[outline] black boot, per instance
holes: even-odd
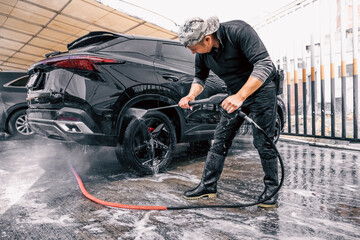
[[[258,200],[261,201],[272,195],[272,194],[276,189],[278,185],[278,169],[277,158],[275,159],[265,160],[261,160],[264,173],[265,173],[264,179],[265,189],[261,196],[260,196]],[[277,192],[274,196],[262,203],[258,204],[259,207],[265,207],[263,208],[271,207],[275,207],[277,202],[278,197],[278,193]]]
[[[195,188],[184,193],[184,197],[189,200],[193,200],[202,198],[207,197],[211,198],[215,198],[217,194],[217,182],[219,179],[224,165],[224,161],[226,157],[209,151],[205,163],[204,170],[202,175],[202,179],[199,185]]]

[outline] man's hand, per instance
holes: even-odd
[[[204,88],[200,84],[196,83],[193,83],[191,86],[190,90],[187,96],[183,97],[179,102],[178,105],[182,108],[188,109],[192,109],[192,105],[191,107],[188,103],[191,101],[194,101],[197,96],[202,92]]]
[[[243,103],[247,98],[249,96],[257,90],[263,83],[262,81],[255,77],[251,76],[249,78],[243,87],[235,94],[228,97],[223,101],[221,105],[228,113],[232,113],[233,112],[241,107]]]
[[[228,113],[231,113],[238,109],[242,106],[243,102],[242,98],[235,94],[236,95],[232,95],[223,100],[223,101],[221,105]]]
[[[194,101],[195,98],[191,96],[186,96],[182,98],[181,99],[178,104],[181,108],[187,109],[191,108],[189,109],[193,108],[188,104],[190,101]]]

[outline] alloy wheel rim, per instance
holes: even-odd
[[[29,125],[27,120],[27,116],[26,115],[22,115],[18,117],[15,123],[15,127],[18,133],[22,134],[23,135],[27,135],[25,136],[32,135],[34,133],[31,129]]]
[[[169,129],[167,125],[161,121],[157,119],[146,119],[145,124],[148,129],[148,134],[146,138],[147,139],[143,139],[141,135],[136,134],[134,141],[134,153],[139,164],[153,168],[159,166],[168,156],[170,148],[171,143],[170,136],[171,138]]]

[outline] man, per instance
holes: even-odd
[[[254,121],[273,139],[275,129],[276,109],[276,98],[275,81],[276,69],[263,43],[252,27],[243,21],[237,20],[219,24],[218,17],[212,17],[206,20],[197,17],[187,20],[179,30],[179,39],[181,43],[195,54],[195,76],[189,93],[179,101],[179,106],[183,108],[189,108],[189,101],[193,101],[202,91],[210,70],[223,79],[231,93],[222,103],[222,108],[229,114],[222,114],[220,121],[216,127],[213,144],[207,156],[200,184],[195,188],[184,193],[186,199],[197,199],[205,197],[216,197],[217,191],[217,181],[219,180],[227,153],[238,130],[244,120],[233,113],[241,107],[242,111],[247,114],[251,113]],[[253,143],[259,153],[264,174],[265,190],[258,200],[262,200],[271,195],[278,185],[277,156],[275,151],[260,131],[253,127]],[[272,207],[276,206],[278,194],[258,206],[262,207]]]

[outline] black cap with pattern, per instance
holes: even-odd
[[[219,20],[216,16],[214,16],[204,20],[198,17],[193,18],[186,20],[184,24],[180,26],[178,35],[179,37],[180,42],[186,47],[191,46],[193,46],[200,42],[204,37],[213,33],[217,31],[218,30],[220,25]]]

